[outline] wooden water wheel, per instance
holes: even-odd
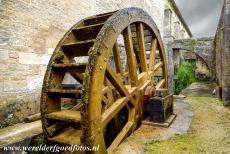
[[[117,11],[89,17],[79,22],[70,29],[64,36],[57,46],[49,62],[43,84],[41,104],[42,121],[44,133],[48,141],[65,145],[78,144],[91,146],[96,145],[100,145],[99,151],[94,153],[101,153],[112,152],[121,142],[126,137],[134,130],[135,130],[142,119],[144,110],[143,105],[145,88],[151,85],[156,88],[167,88],[167,67],[165,54],[159,31],[151,17],[146,12],[141,9],[135,8],[128,8]],[[71,81],[65,80],[69,78]]]

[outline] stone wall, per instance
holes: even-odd
[[[172,45],[175,39],[182,39],[191,38],[192,36],[192,35],[189,29],[175,3],[173,0],[168,0],[165,7],[166,7],[165,11],[164,24],[164,39],[166,51],[167,60],[168,64],[168,81],[169,89],[170,93],[173,93],[173,87],[174,83],[173,79],[174,77],[174,73],[173,54]]]
[[[40,94],[43,78],[49,58],[58,42],[70,27],[80,20],[88,16],[133,6],[142,8],[148,12],[153,18],[161,32],[163,37],[163,22],[165,2],[161,0],[129,0],[125,1],[117,0],[86,0],[82,1],[78,0],[70,0],[66,1],[60,0],[8,0],[1,0],[0,3],[0,60],[0,121],[10,117],[17,121],[21,121],[28,115],[39,112]]]
[[[196,66],[195,75],[196,79],[198,79],[200,81],[209,81],[211,78],[211,74],[210,69],[201,57],[197,56]]]
[[[205,61],[204,62],[203,66],[205,64],[207,64],[208,68],[210,71],[210,80],[214,80],[215,78],[215,70],[216,72],[215,65],[215,57],[216,57],[215,53],[214,38],[210,37],[210,38],[189,39],[185,39],[175,40],[173,43],[172,48],[175,49],[181,49],[193,52],[198,56],[201,61]]]
[[[223,101],[225,106],[230,106],[230,32],[229,34],[230,28],[230,0],[225,0],[220,19],[216,35],[215,39],[216,47],[216,64],[217,76],[217,80],[219,87],[220,92],[219,90],[220,97]]]

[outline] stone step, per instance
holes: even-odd
[[[1,129],[0,130],[0,148],[8,145],[12,145],[20,142],[24,142],[24,141],[29,139],[30,140],[34,137],[42,133],[42,127],[40,119],[39,121],[37,121],[29,123],[21,123],[11,126]]]

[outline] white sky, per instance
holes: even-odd
[[[218,22],[220,17],[220,15],[224,0],[175,0],[176,3],[180,10],[182,15],[187,23],[190,29],[194,36],[199,37],[201,37],[214,36],[216,31]]]

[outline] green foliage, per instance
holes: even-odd
[[[191,40],[191,42],[190,42],[193,48],[195,47],[197,43],[197,39],[193,37]]]
[[[185,43],[185,45],[191,47],[191,48],[193,51],[195,47],[198,43],[197,39],[194,37],[193,38],[192,37],[190,41]]]
[[[44,134],[41,134],[37,136],[33,141],[30,146],[40,147],[38,146],[43,145],[45,144],[45,139]],[[25,152],[24,150],[25,154],[50,154],[50,152],[48,151],[33,151]]]
[[[5,127],[13,125],[14,123],[13,117],[9,117],[5,119],[1,122],[0,123],[0,129],[5,128]]]
[[[196,81],[195,75],[194,71],[195,72],[196,63],[195,62],[191,63],[187,62],[183,62],[180,66],[177,73],[178,79],[175,83],[174,89],[174,93],[177,94],[178,94],[189,85],[194,82]]]

